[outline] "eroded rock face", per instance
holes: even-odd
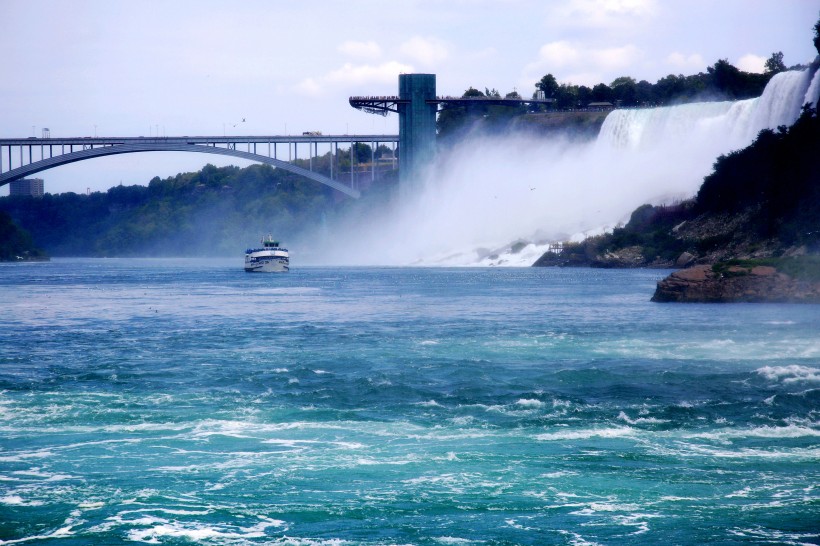
[[[735,266],[728,268],[725,274],[717,274],[710,265],[700,265],[674,272],[659,283],[651,301],[660,302],[783,302],[820,303],[820,282],[815,282],[795,279],[777,271],[774,267],[760,266],[750,268]]]

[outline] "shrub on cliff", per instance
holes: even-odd
[[[813,246],[820,244],[820,136],[820,120],[815,109],[806,106],[798,120],[790,128],[780,127],[777,131],[763,130],[751,146],[717,158],[713,173],[706,177],[697,195],[695,208],[697,213],[722,212],[736,213],[754,206],[760,210],[752,220],[761,237],[777,237],[785,244],[805,244]]]

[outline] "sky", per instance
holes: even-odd
[[[348,105],[349,95],[396,95],[399,73],[436,73],[438,95],[460,95],[471,86],[531,96],[536,82],[549,72],[561,83],[592,85],[625,75],[654,82],[668,74],[696,74],[723,58],[746,71],[763,71],[765,59],[781,50],[787,65],[810,62],[815,56],[812,28],[820,13],[820,0],[404,0],[391,2],[362,0],[245,0],[238,2],[203,0],[0,0],[0,50],[5,51],[0,89],[0,138],[40,136],[47,127],[52,137],[112,136],[277,135],[321,131],[325,134],[397,134],[399,125],[395,114],[385,118],[357,111]],[[154,152],[86,160],[39,173],[49,193],[101,191],[118,184],[146,184],[153,176],[165,177],[198,169],[207,163],[248,165],[239,159],[187,153]]]

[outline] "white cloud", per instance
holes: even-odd
[[[301,82],[296,86],[297,90],[306,95],[314,97],[321,95],[322,90],[322,86],[313,78],[307,78]]]
[[[631,23],[654,15],[657,9],[657,0],[570,0],[567,3],[557,8],[556,13],[568,24],[580,26],[607,27]]]
[[[608,48],[588,51],[589,59],[597,66],[604,70],[620,70],[628,67],[634,64],[642,55],[641,51],[635,46],[630,44],[622,47]]]
[[[449,57],[449,52],[444,42],[435,38],[427,38],[416,36],[401,44],[400,49],[401,53],[410,59],[419,63],[424,66],[433,66]]]
[[[541,47],[539,51],[539,55],[538,64],[560,67],[576,64],[581,56],[581,52],[567,41],[559,41],[546,44]]]
[[[381,49],[379,45],[372,41],[363,42],[355,41],[346,41],[337,47],[338,51],[348,56],[357,58],[372,59],[378,59],[381,55]]]
[[[610,80],[636,64],[643,56],[643,51],[631,43],[621,47],[601,48],[586,48],[581,45],[565,41],[558,41],[546,44],[540,48],[538,58],[525,66],[523,80],[528,83],[538,81],[545,73],[552,73],[560,83],[572,83],[581,85],[592,85]]]
[[[576,73],[570,73],[559,79],[559,83],[571,83],[575,85],[584,85],[590,87],[590,88],[599,83],[605,83],[606,78],[603,77],[600,73],[586,72],[578,72]]]
[[[767,58],[754,55],[755,54],[747,54],[739,59],[736,65],[739,69],[746,72],[761,73],[765,72],[765,63]]]
[[[362,94],[367,94],[367,89],[361,89],[368,84],[397,84],[399,74],[413,72],[413,67],[396,61],[390,61],[377,65],[364,64],[358,65],[347,63],[319,78],[308,77],[295,86],[298,91],[310,96],[321,96],[329,87],[340,88],[338,87],[348,88],[353,87],[360,88]]]
[[[327,82],[346,85],[360,85],[370,83],[397,83],[399,73],[412,72],[414,67],[394,61],[390,61],[375,66],[369,65],[354,65],[350,63],[346,63],[340,68],[329,73],[325,78]]]
[[[696,53],[688,55],[678,52],[674,52],[666,57],[665,62],[676,69],[687,70],[702,70],[706,65],[701,55]]]

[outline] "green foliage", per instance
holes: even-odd
[[[599,83],[592,88],[592,102],[611,102],[613,99],[613,94],[611,88],[605,84]]]
[[[71,256],[190,255],[233,255],[265,233],[272,232],[285,241],[292,240],[321,221],[322,216],[338,205],[330,189],[283,170],[264,165],[255,165],[242,169],[235,167],[218,168],[208,164],[200,172],[184,173],[164,179],[156,177],[146,186],[117,186],[104,193],[96,192],[86,196],[70,193],[55,195],[47,194],[41,199],[13,197],[0,198],[0,210],[6,211],[31,233],[34,239],[54,255]],[[370,162],[370,147],[365,145],[358,152]],[[321,158],[314,158],[317,167],[321,165]],[[324,158],[329,169],[329,156]]]
[[[477,112],[463,105],[446,105],[439,111],[437,121],[437,129],[439,137],[445,139],[455,135],[463,131],[469,122],[476,117]],[[462,98],[477,97],[482,97],[485,95],[480,91],[471,87],[462,95]]]
[[[763,266],[774,267],[777,271],[796,279],[814,282],[820,281],[820,255],[805,255],[804,256],[780,257],[753,259],[734,259],[716,263],[711,267],[714,272],[724,276],[742,276],[749,275],[754,267]]]
[[[678,205],[662,206],[643,205],[633,212],[628,223],[623,227],[614,229],[612,234],[604,235],[606,248],[622,248],[632,246],[642,246],[644,256],[650,260],[659,257],[664,260],[673,260],[688,248],[686,243],[674,236],[672,229],[675,225],[688,218],[690,213],[690,203],[683,203]]]
[[[30,234],[16,225],[8,213],[0,211],[0,262],[5,261],[13,261],[39,259],[47,259],[46,253],[35,246]]]
[[[688,76],[671,74],[659,79],[654,85],[644,80],[636,82],[634,78],[627,76],[616,78],[611,84],[599,83],[591,88],[558,82],[552,74],[545,75],[534,87],[545,92],[546,97],[555,99],[555,107],[561,109],[585,107],[591,102],[611,102],[621,107],[663,105],[694,100],[743,99],[759,96],[771,77],[777,72],[785,69],[782,59],[782,53],[775,53],[767,63],[767,67],[773,67],[764,74],[755,74],[741,71],[724,59],[707,68],[706,72]]]
[[[544,92],[544,96],[547,98],[555,98],[559,88],[559,85],[555,77],[551,74],[547,74],[542,77],[540,81],[536,84],[536,88]]]
[[[775,74],[786,70],[787,68],[783,61],[783,52],[774,52],[771,56],[765,63],[765,69],[767,73]]]
[[[777,237],[786,244],[820,245],[820,153],[820,121],[815,110],[806,106],[801,115],[791,128],[781,127],[777,131],[763,130],[749,147],[718,158],[713,173],[706,177],[697,195],[697,210],[701,212],[738,212],[754,206],[760,208],[754,219],[762,237]]]
[[[817,19],[819,20],[815,23],[814,27],[814,35],[813,42],[815,47],[820,55],[820,18]]]

